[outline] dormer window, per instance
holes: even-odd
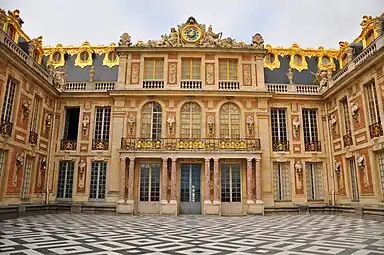
[[[52,57],[53,62],[59,62],[61,59],[61,53],[59,52],[55,52]]]
[[[85,51],[84,51],[80,53],[80,60],[84,62],[88,61],[89,57],[89,53]]]
[[[297,65],[301,65],[303,61],[302,57],[303,58],[301,55],[296,54],[295,56],[294,54],[294,63]]]
[[[272,53],[268,53],[266,56],[266,62],[270,64],[274,63],[275,61],[276,56]]]
[[[330,58],[327,56],[323,56],[321,60],[323,66],[327,66],[326,67],[330,65]]]
[[[116,60],[117,56],[115,51],[111,51],[108,53],[108,57],[109,61],[114,62]]]

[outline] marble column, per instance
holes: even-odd
[[[125,200],[125,198],[126,178],[125,174],[126,172],[126,158],[124,157],[125,158],[120,158],[120,180],[119,195],[119,199],[120,201]]]
[[[261,187],[261,174],[260,163],[260,159],[256,159],[255,175],[256,197],[256,201],[260,201],[262,200],[261,197],[262,190]]]
[[[217,159],[214,159],[214,202],[220,202],[219,189],[219,180],[220,176],[219,175],[219,159],[215,158]]]
[[[248,158],[247,161],[247,168],[246,172],[247,178],[247,203],[251,203],[253,202],[252,189],[253,184],[252,173],[252,159]]]
[[[205,158],[205,174],[204,178],[205,182],[204,191],[204,200],[210,202],[210,158]]]
[[[134,200],[134,172],[135,158],[131,157],[133,158],[129,158],[129,164],[128,181],[128,193],[127,200],[132,201]]]
[[[167,193],[168,189],[168,172],[167,174],[168,168],[168,160],[167,158],[163,158],[162,161],[162,178],[161,199],[164,204],[164,202],[167,203],[168,201]]]
[[[176,202],[176,191],[177,177],[176,164],[177,158],[172,158],[171,173],[171,198],[172,202]]]

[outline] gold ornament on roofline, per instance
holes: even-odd
[[[94,53],[94,49],[91,47],[89,42],[87,41],[85,41],[79,49],[79,50],[76,57],[74,66],[79,66],[77,67],[83,68],[87,66],[91,66],[93,64],[93,60],[92,55]]]

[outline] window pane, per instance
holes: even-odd
[[[198,104],[193,102],[189,102],[184,104],[181,109],[181,138],[200,138],[201,136],[201,108]]]
[[[273,171],[274,183],[274,197],[275,201],[290,201],[291,199],[291,184],[289,168],[289,163],[281,163],[275,162],[273,163],[273,167],[274,173]]]
[[[221,167],[221,201],[224,202],[231,202],[231,192],[230,173],[230,165],[228,164],[222,164]]]
[[[2,115],[2,120],[4,120],[10,122],[11,122],[13,105],[14,101],[15,90],[16,88],[16,84],[13,80],[9,79],[8,80],[6,88],[5,95],[5,96],[3,104]]]
[[[220,112],[220,137],[223,138],[240,138],[240,111],[237,105],[236,105],[232,103],[226,103],[221,107]]]
[[[232,186],[231,184],[232,190],[232,201],[230,202],[241,202],[241,189],[240,170],[240,165],[238,164],[231,164],[232,180]]]

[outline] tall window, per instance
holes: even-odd
[[[22,199],[26,199],[29,198],[30,183],[31,179],[31,174],[33,163],[33,158],[26,157],[26,159],[23,176],[22,186],[21,193],[21,197]]]
[[[303,117],[304,140],[305,143],[317,142],[318,140],[317,120],[317,111],[313,109],[303,109],[302,113]]]
[[[201,107],[196,103],[192,102],[188,102],[183,105],[181,109],[181,138],[200,138],[201,136]]]
[[[240,138],[240,110],[238,106],[233,103],[226,103],[221,107],[220,112],[220,137],[223,138]]]
[[[201,78],[201,60],[199,59],[183,59],[182,62],[182,79],[187,80],[200,80]]]
[[[90,199],[105,199],[106,187],[106,181],[107,163],[103,161],[96,161],[92,162],[91,172],[90,193]]]
[[[140,173],[140,201],[146,201],[150,202],[159,201],[160,193],[160,164],[158,163],[153,163],[149,164],[141,164]]]
[[[222,164],[221,167],[221,201],[224,202],[241,202],[241,187],[240,168],[240,164]]]
[[[322,168],[322,164],[320,163],[314,163],[306,162],[305,165],[306,165],[307,181],[307,199],[310,200],[322,200],[323,198],[323,189]]]
[[[384,152],[382,152],[378,154],[379,167],[381,178],[381,188],[383,196],[384,194]]]
[[[162,110],[161,105],[155,102],[149,102],[143,106],[141,116],[141,137],[144,138],[159,139],[161,138],[162,120]]]
[[[373,82],[368,85],[365,86],[365,88],[367,99],[369,113],[370,119],[370,125],[380,122],[380,117],[378,101],[376,90],[376,87],[374,82]]]
[[[162,59],[145,59],[144,62],[144,79],[147,80],[161,80],[163,79],[164,71],[164,60]]]
[[[110,107],[105,107],[101,108],[96,108],[96,119],[95,124],[94,139],[101,140],[109,140],[110,125],[111,109]]]
[[[272,140],[273,148],[274,150],[286,150],[288,138],[287,140],[287,132],[286,113],[286,109],[280,109],[274,108],[272,109],[271,110],[271,122]],[[281,149],[279,145],[283,146]]]
[[[219,60],[219,79],[222,80],[237,80],[237,59],[230,59],[226,60],[223,59]]]
[[[16,82],[12,79],[8,78],[7,86],[6,87],[4,100],[3,104],[2,115],[1,120],[4,121],[11,122],[12,118],[12,112],[14,100],[16,86]]]
[[[41,107],[41,99],[36,96],[35,95],[33,110],[32,115],[32,119],[30,131],[36,133],[38,132],[39,114]]]
[[[0,150],[0,184],[2,179],[2,175],[3,173],[5,168],[5,164],[6,152],[2,150]]]
[[[347,99],[345,99],[341,101],[343,114],[344,124],[344,129],[345,135],[350,134],[351,134],[351,128],[350,117],[348,103]]]
[[[290,201],[291,199],[291,183],[289,169],[289,163],[284,163],[275,162],[273,163],[274,179],[274,197],[275,201]]]
[[[356,169],[356,165],[355,158],[353,158],[348,160],[349,162],[349,166],[351,178],[351,200],[354,201],[359,201],[359,194],[357,176]]]
[[[72,197],[73,186],[74,166],[74,162],[72,161],[60,161],[59,165],[58,184],[57,194],[57,198],[67,199],[71,199]]]

